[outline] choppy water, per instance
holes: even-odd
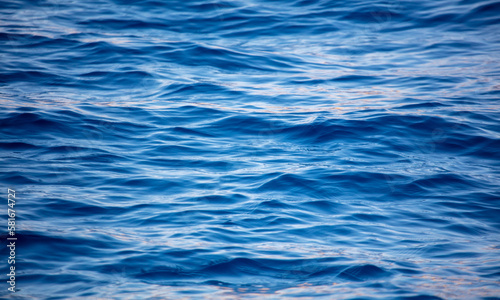
[[[17,190],[17,299],[496,299],[500,294],[500,63],[500,3],[496,1],[272,1],[268,0],[228,1],[23,1],[0,1],[0,130],[1,182],[6,195],[8,186]],[[1,274],[7,271],[7,248],[2,246]],[[0,294],[7,298],[7,285],[3,282]]]

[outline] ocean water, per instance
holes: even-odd
[[[230,1],[2,0],[0,4],[0,180],[3,198],[0,297],[4,299],[468,299],[500,299],[500,1],[430,1],[234,0]],[[16,293],[8,292],[7,203],[7,188],[16,190]]]

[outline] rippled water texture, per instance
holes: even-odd
[[[500,63],[500,1],[331,1],[327,0],[133,1],[1,0],[0,5],[0,143],[2,197],[6,199],[8,186],[17,193],[17,298],[7,291],[6,276],[2,275],[0,296],[21,299],[494,299],[500,295]],[[7,274],[6,202],[2,214],[1,274]]]

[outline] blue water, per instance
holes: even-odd
[[[7,291],[6,276],[2,275],[0,297],[18,299],[500,299],[500,1],[332,1],[328,0],[136,1],[106,0],[73,1],[51,0],[1,0],[0,5],[0,183],[6,200],[8,187],[17,190],[16,294]],[[2,214],[1,274],[7,274],[7,201]]]

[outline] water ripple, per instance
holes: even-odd
[[[325,0],[186,1],[167,3],[156,1],[92,0],[79,2],[0,0],[0,148],[2,185],[17,190],[17,296],[21,299],[478,299],[498,299],[499,289],[500,136],[499,113],[499,3],[491,0],[436,1],[352,1],[348,3]],[[8,258],[7,246],[0,252]]]

